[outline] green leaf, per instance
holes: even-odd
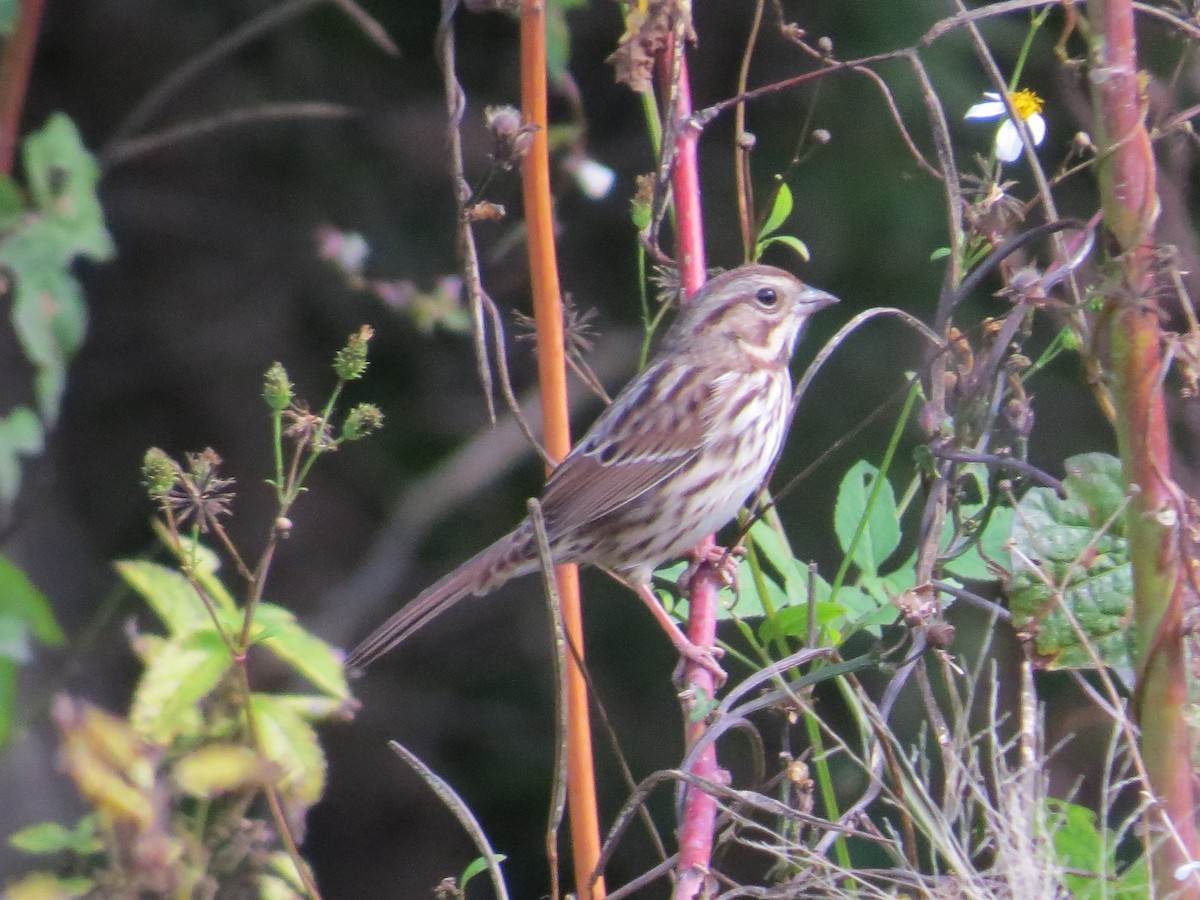
[[[262,751],[266,757],[280,767],[281,774],[276,783],[286,796],[297,801],[305,808],[315,804],[323,794],[327,768],[326,760],[318,738],[311,724],[285,703],[271,695],[256,693],[251,695],[251,706],[257,719]]]
[[[940,247],[933,250],[929,257],[930,261],[936,261],[951,256],[951,247]]]
[[[145,599],[167,628],[172,638],[200,630],[213,630],[213,621],[195,587],[181,573],[156,563],[140,560],[117,561],[114,566],[124,581]]]
[[[958,577],[982,581],[1001,579],[1006,571],[1011,571],[1011,560],[1007,545],[1011,533],[1014,512],[1010,507],[996,506],[992,511],[983,532],[966,552],[945,564],[945,570]],[[954,524],[947,516],[943,523],[942,550],[948,549],[953,538]],[[985,508],[984,504],[962,506],[961,511],[965,517],[973,517],[980,514]],[[996,566],[1004,571],[997,573]]]
[[[0,174],[0,232],[6,232],[12,230],[20,221],[25,213],[25,197],[19,186],[9,177]],[[5,0],[0,0],[1,6]]]
[[[72,900],[96,895],[96,886],[93,879],[82,877],[58,877],[46,872],[33,872],[17,881],[9,883],[5,887],[4,900]]]
[[[759,241],[776,231],[790,215],[793,209],[794,202],[792,193],[786,182],[781,182],[773,203],[772,208],[757,236]]]
[[[173,636],[151,660],[136,687],[132,701],[129,717],[131,725],[144,739],[158,746],[166,746],[179,736],[191,733],[197,724],[197,706],[220,682],[233,665],[229,650],[214,629],[207,629]]]
[[[771,244],[782,244],[794,250],[805,263],[810,260],[810,252],[805,243],[795,236],[789,235],[774,235],[758,242],[756,246],[756,259],[760,257]]]
[[[86,856],[101,852],[104,846],[96,831],[96,820],[94,816],[88,815],[80,819],[74,828],[69,829],[59,823],[49,822],[36,824],[19,830],[9,837],[10,846],[30,854],[46,855],[68,852]]]
[[[80,286],[67,268],[72,255],[71,247],[59,247],[59,231],[44,220],[35,220],[0,243],[0,264],[7,268],[13,280],[13,325],[27,358],[39,369],[35,384],[40,415],[49,423],[56,421],[65,379],[66,366],[81,344],[86,325],[86,311]]]
[[[253,638],[256,643],[261,643],[277,656],[287,662],[317,687],[336,698],[347,699],[350,693],[340,652],[301,627],[291,612],[273,604],[261,603],[255,608]]]
[[[893,489],[887,479],[883,481],[875,503],[868,510],[867,503],[879,474],[878,469],[865,461],[859,461],[847,471],[841,482],[835,506],[834,519],[835,530],[843,553],[849,554],[852,560],[864,574],[877,575],[880,567],[895,550],[900,541],[899,517]]]
[[[7,417],[0,418],[0,508],[10,507],[19,494],[21,482],[21,457],[34,456],[42,451],[44,444],[43,426],[36,415],[25,406],[18,406],[11,411]]]
[[[1014,553],[1014,561],[1026,556],[1037,568],[1015,564],[1009,595],[1014,625],[1030,640],[1035,660],[1045,668],[1093,668],[1092,657],[1060,608],[1056,588],[1064,585],[1061,601],[1071,612],[1104,664],[1113,667],[1130,684],[1133,670],[1133,632],[1131,621],[1133,578],[1123,514],[1115,516],[1126,496],[1117,459],[1100,454],[1086,454],[1066,460],[1066,499],[1059,498],[1051,488],[1031,488],[1021,500],[1013,519],[1012,542],[1021,555]]]
[[[32,584],[23,571],[0,555],[0,616],[11,617],[28,626],[39,641],[48,645],[57,646],[63,643],[64,635],[55,618],[48,598]]]
[[[17,21],[18,11],[18,0],[0,0],[0,36],[7,37],[13,33]]]
[[[465,890],[467,883],[478,875],[487,871],[488,867],[488,863],[487,859],[481,856],[476,858],[467,865],[459,879],[458,885],[460,890]],[[507,857],[502,854],[497,854],[495,857],[498,862],[503,862]]]
[[[17,664],[12,658],[1,658],[0,663],[0,747],[6,747],[11,737],[17,694]]]
[[[43,128],[29,135],[23,145],[24,167],[34,205],[69,238],[72,255],[81,255],[97,261],[108,260],[113,254],[113,245],[104,223],[103,212],[95,190],[99,179],[99,168],[93,156],[87,151],[73,122],[62,112],[50,116]]]
[[[1117,876],[1116,849],[1120,843],[1120,834],[1106,827],[1100,832],[1097,815],[1093,810],[1051,797],[1044,802],[1053,821],[1050,830],[1057,861],[1068,872],[1064,874],[1064,882],[1070,896],[1079,900],[1136,900],[1152,896],[1144,857]]]
[[[8,270],[13,292],[13,325],[25,353],[36,368],[34,383],[40,416],[49,424],[56,422],[66,381],[66,367],[82,343],[87,317],[82,291],[69,266],[78,256],[98,261],[110,259],[114,251],[96,192],[100,169],[85,148],[72,121],[62,113],[51,116],[43,128],[27,137],[23,147],[24,168],[35,214],[15,217],[12,210],[18,199],[10,183],[0,190],[0,219],[11,228],[0,241],[0,265]]]
[[[1118,534],[1124,535],[1124,518],[1117,515],[1125,506],[1127,495],[1121,461],[1115,456],[1099,452],[1082,454],[1068,458],[1063,465],[1067,474],[1064,480],[1068,495],[1075,497],[1087,505],[1092,517],[1091,522],[1097,529],[1114,516],[1119,516],[1113,526],[1119,526]]]
[[[568,74],[568,67],[570,59],[570,34],[567,24],[564,9],[561,4],[552,2],[545,5],[545,30],[547,75],[551,84],[560,85]]]

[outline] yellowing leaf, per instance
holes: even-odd
[[[173,768],[172,777],[183,791],[193,796],[210,799],[226,792],[263,784],[277,776],[276,767],[263,760],[249,747],[235,744],[210,744],[188,754],[180,759]]]
[[[218,684],[233,664],[229,651],[214,630],[194,632],[170,639],[153,658],[137,685],[130,711],[130,721],[138,733],[147,740],[159,746],[166,746],[176,737],[190,732],[197,722],[196,707]]]

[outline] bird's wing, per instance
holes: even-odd
[[[679,371],[677,366],[659,366],[649,368],[626,387],[551,475],[541,501],[548,532],[552,540],[608,514],[637,499],[693,461],[700,452],[708,430],[715,385],[710,373],[698,367]]]

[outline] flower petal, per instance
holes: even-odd
[[[1010,119],[1006,119],[998,128],[995,139],[995,153],[997,158],[1004,162],[1014,162],[1021,156],[1022,144],[1020,136],[1016,127]]]
[[[592,200],[598,200],[608,195],[611,190],[616,179],[616,174],[612,169],[590,158],[585,158],[579,165],[575,172],[575,178],[582,192]]]
[[[1006,115],[1007,110],[1003,102],[998,99],[975,104],[969,108],[964,117],[966,119],[993,119]]]
[[[1025,121],[1035,146],[1040,146],[1045,137],[1046,131],[1046,124],[1044,119],[1040,114],[1034,113],[1028,117]]]

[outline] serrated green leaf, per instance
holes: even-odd
[[[1088,454],[1067,459],[1066,499],[1059,498],[1050,488],[1031,488],[1020,502],[1013,519],[1012,543],[1021,554],[1034,562],[1035,570],[1026,565],[1015,566],[1009,593],[1014,625],[1031,640],[1037,662],[1045,668],[1093,668],[1092,656],[1059,606],[1057,588],[1063,586],[1061,602],[1067,606],[1100,659],[1130,682],[1133,670],[1133,629],[1131,623],[1133,577],[1123,517],[1119,515],[1104,532],[1100,530],[1125,500],[1118,460],[1098,454]]]
[[[786,183],[781,182],[778,191],[775,196],[772,208],[757,236],[759,241],[777,231],[790,215],[793,209],[794,203],[792,192]]]
[[[227,622],[240,618],[241,612],[232,596],[219,577],[221,566],[220,556],[212,549],[199,541],[183,535],[178,536],[178,546],[174,537],[168,534],[163,524],[156,521],[155,528],[163,544],[176,555],[181,567],[190,569],[220,614],[224,612]],[[240,621],[235,630],[240,630]]]
[[[196,707],[220,682],[233,665],[229,650],[213,629],[188,632],[171,638],[148,665],[135,690],[129,715],[131,725],[144,739],[159,746],[166,746],[179,736],[188,734],[196,726]]]
[[[790,235],[774,235],[758,242],[756,246],[756,259],[760,257],[771,244],[782,244],[794,250],[803,261],[808,262],[811,257],[810,252],[806,244],[797,237]]]
[[[869,510],[867,504],[879,472],[876,467],[865,461],[859,461],[847,471],[841,482],[834,510],[835,531],[843,553],[850,554],[852,560],[864,574],[875,575],[899,545],[901,534],[894,492],[890,483],[885,480],[882,484],[875,503]],[[855,542],[861,526],[861,534]]]
[[[72,255],[81,255],[100,262],[112,258],[113,244],[104,223],[103,212],[96,193],[99,176],[99,168],[94,158],[84,146],[78,131],[69,117],[60,112],[49,117],[44,126],[27,137],[22,147],[24,167],[33,203],[48,219],[62,228],[71,245]]]
[[[253,636],[255,643],[260,643],[281,659],[287,662],[315,686],[338,699],[349,699],[350,693],[341,654],[328,644],[302,628],[291,612],[273,604],[261,603],[255,608]]]
[[[24,572],[0,555],[0,615],[13,618],[25,624],[39,641],[48,645],[57,646],[63,643],[64,635],[55,618],[48,598],[32,584]]]
[[[251,705],[258,724],[262,751],[266,757],[280,767],[281,773],[277,783],[282,793],[306,808],[317,802],[323,794],[327,765],[319,740],[312,725],[285,703],[270,695],[256,693],[251,696]]]
[[[41,417],[51,424],[56,421],[66,378],[66,367],[82,343],[87,317],[81,287],[66,267],[70,260],[70,248],[61,248],[56,241],[60,232],[43,221],[34,221],[0,243],[0,264],[9,270],[13,281],[13,325],[25,354],[38,370],[35,376],[35,388]]]
[[[167,628],[172,637],[200,630],[213,630],[213,621],[196,589],[181,573],[156,563],[142,560],[117,561],[114,566],[124,581],[145,599]]]

